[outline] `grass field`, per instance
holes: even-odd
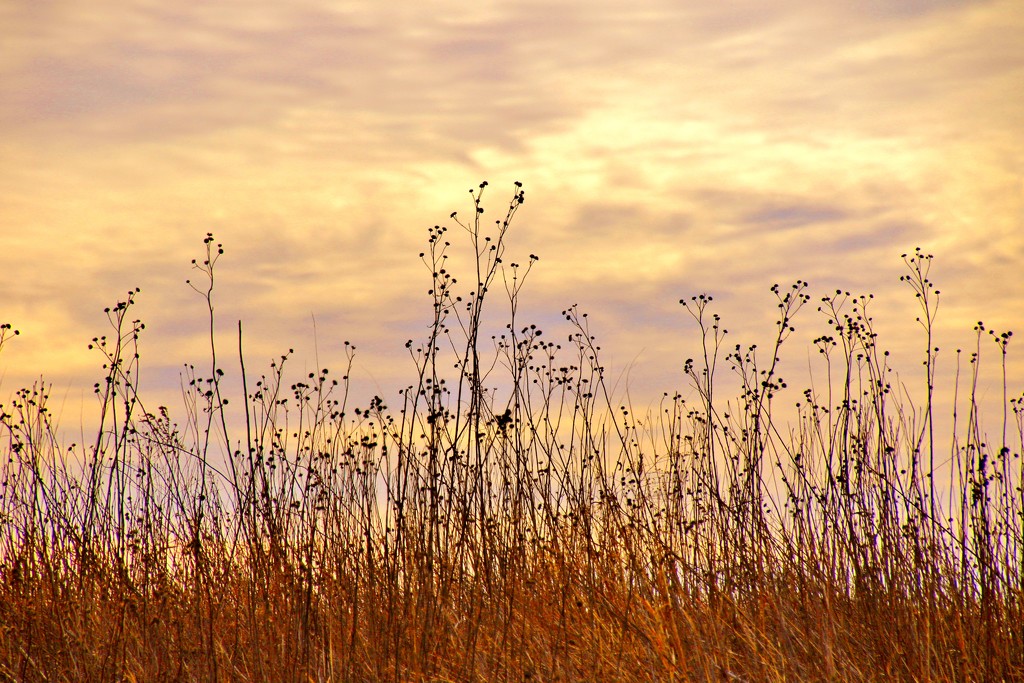
[[[209,235],[191,283],[210,304],[211,358],[184,377],[184,405],[152,409],[136,391],[142,323],[133,319],[133,294],[107,311],[113,330],[92,343],[103,356],[100,427],[90,442],[68,446],[56,432],[43,385],[23,389],[0,406],[0,447],[4,452],[0,498],[0,679],[23,681],[969,681],[1024,680],[1024,498],[1021,457],[1024,413],[1018,377],[1006,380],[1002,413],[982,416],[976,393],[978,356],[964,363],[952,405],[937,405],[933,352],[921,359],[921,388],[899,384],[861,298],[839,292],[813,301],[804,282],[772,289],[779,316],[774,338],[756,347],[729,346],[710,296],[685,298],[681,309],[702,337],[700,357],[685,361],[682,391],[639,415],[609,393],[596,336],[583,312],[568,308],[559,344],[518,317],[518,297],[533,264],[504,261],[508,232],[524,199],[519,186],[498,223],[453,215],[453,228],[432,227],[422,256],[431,274],[432,319],[426,338],[409,342],[410,382],[395,398],[350,405],[348,368],[291,379],[287,353],[262,371],[246,367],[241,324],[236,339],[215,338],[212,302],[219,245]],[[804,307],[825,332],[813,341],[821,385],[786,388],[779,357]],[[930,255],[906,254],[907,296],[917,296],[929,350],[938,296],[929,278]],[[977,353],[1004,367],[1009,337],[979,329]],[[449,240],[468,240],[477,259],[463,274],[448,272]],[[511,310],[503,335],[491,338],[485,311]],[[953,419],[952,439],[935,435],[939,413]],[[227,375],[244,378],[244,396],[227,396]],[[4,325],[0,345],[13,343],[14,327]]]

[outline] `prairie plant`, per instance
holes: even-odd
[[[951,443],[937,439],[935,320],[939,297],[930,280],[931,257],[919,250],[904,258],[925,339],[925,399],[915,407],[913,388],[898,379],[869,315],[872,298],[838,291],[817,300],[824,331],[812,340],[816,369],[793,407],[781,353],[812,300],[807,282],[771,287],[778,316],[769,344],[731,346],[711,295],[683,299],[700,351],[682,365],[687,386],[645,412],[620,402],[607,385],[601,347],[585,313],[568,306],[557,339],[520,319],[520,294],[538,257],[512,262],[507,236],[526,198],[519,183],[498,221],[484,221],[485,182],[471,192],[473,216],[428,229],[422,260],[429,274],[430,325],[423,339],[406,341],[413,377],[392,406],[380,396],[358,406],[348,383],[357,347],[346,342],[341,376],[324,369],[291,380],[289,350],[257,376],[246,368],[242,325],[228,347],[214,332],[215,269],[224,249],[207,234],[196,283],[209,325],[210,363],[184,368],[182,410],[148,407],[138,389],[142,323],[130,317],[138,289],[106,311],[111,331],[91,342],[103,359],[97,435],[88,444],[64,446],[49,413],[47,385],[24,388],[0,408],[4,459],[0,499],[0,674],[13,680],[699,680],[1009,680],[1024,676],[1022,437],[1024,433],[1024,396],[1011,393],[1006,361],[1011,334],[976,328],[976,347],[956,376]],[[979,365],[992,351],[994,340],[1004,377],[999,438],[985,436],[979,394]],[[230,401],[225,377],[238,372],[243,395]],[[509,308],[503,327],[493,322],[494,298]],[[18,332],[0,326],[0,348]]]

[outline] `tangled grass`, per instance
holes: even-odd
[[[89,444],[64,446],[54,427],[43,384],[21,390],[0,410],[0,442],[5,453],[0,494],[0,679],[23,681],[634,681],[710,680],[905,681],[1021,680],[1024,676],[1022,399],[1004,399],[1001,439],[985,438],[977,397],[977,354],[956,397],[953,440],[941,445],[935,435],[933,327],[938,295],[928,277],[931,257],[919,251],[904,257],[927,337],[925,398],[914,407],[889,366],[866,309],[868,299],[839,292],[818,301],[827,331],[813,341],[826,385],[806,388],[786,423],[778,415],[784,391],[779,350],[794,330],[794,318],[811,300],[806,282],[772,289],[779,311],[775,337],[766,346],[729,349],[709,295],[682,301],[700,339],[702,357],[685,361],[686,394],[665,395],[658,409],[639,416],[610,395],[595,336],[575,307],[563,311],[568,341],[559,345],[517,318],[519,296],[533,264],[504,263],[507,233],[525,197],[518,182],[504,218],[489,227],[481,221],[484,183],[473,194],[474,218],[453,220],[475,254],[464,289],[450,271],[448,229],[432,227],[421,257],[431,273],[431,324],[426,339],[408,342],[413,378],[392,407],[376,396],[364,407],[350,406],[348,376],[355,348],[346,344],[348,367],[338,380],[326,369],[291,383],[286,353],[257,378],[245,368],[241,325],[232,361],[213,332],[214,273],[222,248],[208,235],[194,286],[209,305],[211,355],[208,371],[186,370],[184,406],[176,420],[166,407],[150,411],[137,391],[141,321],[131,319],[136,291],[107,311],[113,331],[92,341],[104,358],[99,429]],[[484,310],[497,295],[511,305],[503,335],[486,336]],[[224,376],[239,372],[245,394],[229,404]],[[1009,334],[992,335],[1005,368]],[[723,368],[741,392],[724,397]],[[7,324],[0,331],[0,348],[16,332]],[[990,334],[978,327],[978,355]]]

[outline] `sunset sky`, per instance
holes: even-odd
[[[181,365],[206,361],[203,300],[184,284],[208,230],[224,245],[215,303],[228,359],[239,318],[245,326],[247,363],[254,373],[292,346],[297,371],[341,366],[343,339],[359,347],[354,375],[359,391],[391,397],[413,378],[404,340],[423,338],[430,315],[429,274],[417,257],[433,224],[449,224],[452,210],[471,215],[468,190],[487,180],[486,217],[497,218],[520,180],[527,196],[510,234],[508,261],[540,256],[526,288],[521,318],[564,338],[558,312],[573,303],[589,313],[610,373],[643,406],[681,385],[681,361],[697,352],[694,328],[677,301],[704,291],[714,296],[733,343],[767,342],[775,309],[769,286],[805,279],[816,297],[839,288],[872,294],[882,344],[910,361],[901,368],[912,378],[923,341],[900,255],[919,246],[936,256],[932,274],[943,296],[939,320],[946,369],[977,321],[1024,336],[1024,10],[1021,0],[800,0],[517,2],[169,2],[164,1],[4,2],[0,5],[0,316],[22,332],[0,352],[0,402],[41,376],[51,383],[66,426],[88,423],[102,360],[86,344],[109,329],[102,311],[137,286],[143,336],[143,393],[174,406]],[[828,330],[812,305],[796,322],[811,337]],[[1019,348],[1011,358],[1011,383],[1019,392],[1024,366]],[[453,261],[466,253],[454,230]],[[796,364],[807,364],[806,342]]]

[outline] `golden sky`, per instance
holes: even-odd
[[[299,370],[342,364],[341,340],[356,343],[359,390],[391,396],[412,377],[404,340],[423,337],[430,314],[429,275],[417,258],[428,228],[470,208],[466,190],[488,179],[487,215],[499,213],[519,179],[528,197],[511,234],[509,260],[539,254],[520,315],[562,337],[558,311],[575,302],[589,314],[610,371],[643,404],[681,385],[681,360],[696,353],[696,338],[678,300],[704,291],[715,296],[733,343],[766,343],[775,309],[768,287],[803,278],[817,297],[838,288],[873,294],[882,343],[902,354],[923,345],[899,255],[920,246],[937,258],[932,273],[944,295],[939,321],[950,347],[968,344],[973,323],[1024,332],[1024,6],[1019,0],[722,1],[454,2],[245,1],[173,4],[160,0],[66,1],[0,3],[0,322],[12,322],[23,334],[0,352],[0,396],[44,375],[77,424],[102,360],[85,345],[108,328],[101,310],[138,285],[138,315],[148,323],[143,342],[143,390],[173,404],[181,365],[205,359],[203,301],[184,284],[207,230],[225,245],[215,301],[226,349],[231,349],[237,319],[246,325],[247,362],[255,370],[292,346]],[[797,322],[811,337],[828,331],[811,306]]]

